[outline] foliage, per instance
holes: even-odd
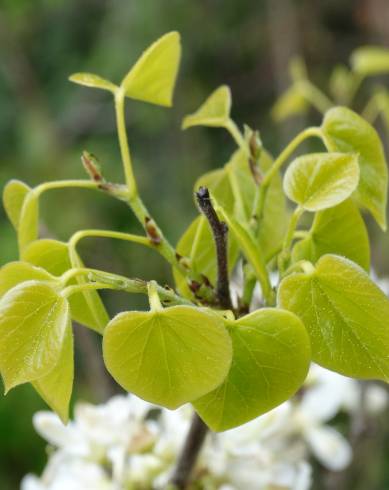
[[[311,359],[335,371],[362,379],[388,379],[387,352],[389,345],[389,335],[383,318],[389,309],[389,301],[356,262],[369,270],[369,244],[358,206],[368,209],[382,229],[386,228],[387,171],[380,139],[372,125],[345,106],[326,110],[321,127],[306,128],[273,160],[264,147],[258,132],[245,125],[243,132],[231,117],[231,94],[226,86],[219,87],[193,114],[184,118],[183,127],[210,126],[227,129],[238,148],[224,168],[200,178],[196,196],[202,216],[190,225],[175,248],[165,236],[140,197],[128,144],[125,120],[125,103],[128,98],[170,107],[181,55],[180,36],[172,31],[150,46],[118,85],[93,74],[81,73],[69,77],[75,83],[108,91],[114,98],[119,142],[126,183],[107,182],[93,156],[85,152],[81,159],[91,179],[47,182],[32,188],[14,180],[4,188],[4,206],[18,234],[21,261],[4,266],[0,274],[0,370],[8,389],[29,381],[49,404],[66,421],[73,377],[72,319],[102,334],[105,365],[120,385],[147,400],[171,408],[190,402],[212,430],[225,430],[242,424],[288,400],[303,384]],[[39,205],[42,194],[57,188],[93,189],[127,204],[145,230],[142,236],[110,230],[80,230],[65,243],[39,239]],[[153,249],[170,264],[176,279],[177,292],[170,287],[85,267],[76,251],[79,241],[87,237],[104,237],[132,242]],[[126,311],[110,320],[98,295],[99,288],[149,295],[150,312]],[[311,136],[322,139],[327,151],[290,159],[298,145]],[[338,213],[358,224],[354,231],[361,241],[343,238],[344,219],[334,220],[332,228],[324,226],[329,213]],[[229,282],[234,266],[243,272],[243,289],[238,298],[231,298]],[[301,216],[313,213],[312,229],[301,229]],[[257,284],[261,291],[261,308],[254,307],[253,294]],[[296,204],[292,214],[287,210],[285,196]],[[282,185],[280,169],[288,163]],[[276,271],[277,283],[272,284],[271,273]]]

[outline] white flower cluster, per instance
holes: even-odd
[[[351,414],[360,408],[361,388],[358,382],[313,365],[304,387],[294,401],[287,402],[268,413],[238,428],[218,434],[209,434],[196,468],[196,488],[207,490],[267,490],[275,488],[286,490],[308,490],[311,485],[311,468],[308,460],[313,456],[326,468],[333,471],[343,470],[351,462],[352,452],[347,439],[328,424],[340,410]],[[52,412],[39,412],[34,417],[34,425],[37,431],[54,448],[42,476],[27,475],[22,481],[21,490],[140,490],[165,488],[189,426],[192,411],[188,405],[174,411],[162,410],[133,396],[116,396],[103,405],[77,404],[74,419],[65,427]],[[382,411],[387,405],[387,394],[379,385],[369,384],[364,394],[365,408],[370,414]]]

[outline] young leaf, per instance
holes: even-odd
[[[228,86],[223,85],[214,91],[206,100],[195,113],[187,116],[183,119],[182,126],[183,129],[187,129],[194,126],[198,126],[225,127],[230,118],[231,102],[231,93]]]
[[[356,113],[344,107],[337,107],[328,111],[323,119],[322,129],[327,145],[331,151],[338,151],[347,153],[352,152],[357,154],[360,168],[360,179],[356,194],[359,204],[368,209],[382,229],[386,230],[386,206],[387,196],[388,174],[383,148],[379,136],[373,127]]]
[[[351,64],[354,71],[363,76],[368,76],[384,74],[389,72],[389,49],[377,46],[364,46],[354,50],[351,56]]]
[[[113,93],[117,90],[117,86],[111,82],[97,75],[90,73],[77,73],[70,75],[69,80],[80,85],[109,91]]]
[[[329,83],[330,92],[337,101],[347,101],[352,93],[354,87],[355,81],[355,75],[344,65],[340,64],[335,67],[332,72]]]
[[[181,54],[180,36],[178,32],[170,32],[159,39],[148,48],[141,56],[124,79],[121,84],[127,96],[131,98],[163,106],[171,107],[172,103],[172,97],[179,66]]]
[[[0,298],[9,290],[21,283],[32,280],[43,281],[47,281],[55,283],[56,278],[43,269],[25,262],[14,261],[16,262],[11,262],[3,266],[0,270]]]
[[[388,325],[389,311],[389,301],[386,296],[361,268],[347,259],[332,255],[325,255],[319,259],[314,270],[308,274],[296,273],[286,277],[281,283],[278,293],[278,305],[293,312],[303,320],[311,339],[313,360],[324,367],[350,377],[389,381],[389,329]]]
[[[293,201],[306,210],[311,211],[317,211],[332,207],[345,200],[354,191],[358,184],[359,178],[359,172],[358,159],[357,155],[338,153],[315,153],[296,158],[290,165],[287,170],[284,177],[284,189],[287,196]]]
[[[69,255],[69,249],[68,244],[60,241],[49,239],[42,239],[31,243],[21,254],[22,260],[28,262],[44,269],[54,276],[60,276],[72,267]],[[101,333],[109,320],[108,315],[97,291],[90,290],[70,295],[69,302],[71,310],[72,318],[79,323],[87,326]],[[84,267],[81,259],[77,256],[79,267]],[[76,278],[68,282],[69,285],[78,283]]]
[[[0,369],[4,382],[6,391],[22,383],[33,381],[49,373],[58,362],[61,352],[66,330],[69,320],[69,308],[66,299],[61,296],[48,284],[36,281],[29,281],[20,284],[8,291],[0,300]]]
[[[275,407],[291,397],[301,386],[306,376],[310,361],[310,345],[307,333],[300,319],[289,312],[273,308],[264,308],[232,322],[227,322],[233,346],[233,358],[231,368],[224,383],[215,390],[196,401],[193,405],[200,416],[213,431],[224,431],[245,423]]]
[[[73,388],[74,370],[73,334],[70,321],[66,330],[62,348],[58,361],[54,368],[47,374],[40,378],[32,382],[32,385],[53,411],[55,411],[65,425],[68,421],[69,417],[69,405]]]
[[[370,248],[368,235],[365,224],[356,205],[350,198],[335,207],[316,213],[310,232],[307,237],[302,240],[297,242],[293,249],[292,257],[294,261],[303,260],[307,260],[315,264],[322,255],[329,254],[334,254],[348,258],[359,265],[367,271],[370,269]]]
[[[38,238],[39,214],[39,201],[37,196],[32,189],[30,192],[26,194],[21,210],[19,219],[18,236],[19,251],[21,253],[26,246]]]
[[[8,217],[12,224],[16,231],[18,229],[21,211],[26,195],[30,192],[31,188],[21,181],[17,180],[11,180],[5,185],[3,192],[3,204]]]
[[[274,105],[272,109],[271,114],[273,118],[276,122],[281,122],[292,116],[298,115],[306,112],[309,106],[306,100],[299,89],[297,85],[293,85],[282,93]]]
[[[148,401],[173,409],[185,403],[196,399],[214,389],[224,381],[231,364],[232,352],[231,341],[223,322],[219,317],[191,307],[177,306],[154,312],[125,312],[118,315],[109,323],[105,330],[103,342],[104,359],[108,370],[117,382],[127,390]]]

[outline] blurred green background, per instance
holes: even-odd
[[[213,89],[224,82],[231,87],[234,101],[233,114],[236,121],[259,129],[266,147],[274,153],[305,124],[320,121],[320,116],[314,112],[278,127],[271,121],[270,110],[277,96],[289,84],[287,66],[291,55],[302,54],[307,62],[311,78],[325,89],[331,67],[338,62],[346,62],[351,51],[361,44],[389,45],[389,3],[385,0],[196,0],[2,0],[0,7],[0,184],[15,176],[33,186],[45,180],[85,177],[79,158],[83,149],[93,152],[99,159],[108,180],[119,181],[122,177],[112,101],[106,93],[78,87],[68,82],[67,77],[74,71],[91,71],[118,82],[147,45],[169,30],[178,30],[182,34],[183,59],[176,91],[174,108],[170,110],[135,102],[128,102],[128,126],[136,173],[144,199],[171,240],[175,242],[196,213],[192,197],[192,185],[197,176],[224,163],[234,148],[229,136],[220,130],[195,129],[187,132],[180,132],[180,121],[185,114],[194,110]],[[41,471],[45,460],[44,443],[32,430],[31,415],[44,405],[29,387],[21,387],[0,401],[0,490],[18,489],[20,478],[28,471]],[[126,205],[90,191],[63,190],[45,194],[42,205],[46,235],[66,239],[79,228],[109,228],[137,233],[139,227]],[[104,240],[88,240],[80,247],[87,264],[128,275],[170,281],[170,271],[157,255],[132,245]],[[80,331],[78,335],[77,396],[94,402],[103,400],[117,389],[106,376],[101,365],[92,354],[99,347],[96,339]],[[17,257],[15,235],[1,210],[0,219],[0,262],[4,263]],[[371,484],[363,487],[357,477],[349,488],[382,490],[389,487],[389,472],[383,463],[388,451],[376,457]],[[389,242],[372,226],[374,263],[380,274],[389,273],[389,262],[384,255]],[[111,313],[123,308],[142,306],[141,299],[122,295],[106,295]]]

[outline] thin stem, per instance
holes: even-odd
[[[207,219],[211,228],[213,235],[216,248],[217,262],[217,281],[216,294],[219,305],[223,309],[232,309],[230,293],[228,269],[228,255],[227,244],[228,228],[226,224],[220,221],[213,207],[208,189],[202,186],[196,194],[198,204],[202,212]]]
[[[239,148],[243,150],[246,154],[248,157],[250,153],[248,146],[239,129],[235,122],[231,119],[229,119],[225,126],[225,128],[230,134]]]
[[[208,432],[208,428],[198,415],[194,413],[188,434],[187,435],[174,472],[170,482],[177,490],[183,490],[186,488],[199,453],[202,447]]]
[[[118,232],[107,230],[90,229],[88,230],[82,230],[75,233],[73,235],[69,241],[69,245],[71,248],[75,248],[81,239],[88,238],[108,238],[117,239],[134,243],[140,244],[150,248],[154,248],[150,240],[146,237],[141,236],[133,234]]]
[[[155,312],[163,309],[159,296],[157,288],[157,285],[155,281],[150,281],[148,284],[148,294],[149,302],[151,310]]]
[[[58,180],[60,181],[55,181],[43,183],[34,188],[37,196],[41,195],[44,192],[48,190],[66,188],[76,188],[95,189],[99,189],[99,183],[93,181],[87,180]]]
[[[279,256],[278,266],[281,279],[285,272],[286,266],[290,258],[290,250],[294,237],[298,223],[301,217],[304,212],[304,209],[298,206],[295,209],[291,216],[286,234],[284,240],[282,250]]]
[[[321,90],[308,79],[304,79],[297,82],[298,87],[300,90],[300,92],[322,115],[335,105],[329,98],[328,96],[324,94]]]
[[[377,103],[377,94],[374,94],[369,100],[364,108],[361,113],[362,117],[372,124],[378,116],[379,114],[379,110],[380,110]]]
[[[320,127],[311,127],[304,130],[297,135],[286,147],[280,154],[274,162],[272,166],[264,176],[261,184],[258,188],[255,198],[253,215],[256,219],[257,223],[261,221],[265,200],[267,191],[272,179],[301,143],[305,140],[311,137],[319,137],[323,142],[323,135]]]
[[[109,284],[96,282],[94,283],[88,283],[80,284],[69,286],[62,290],[61,295],[66,298],[74,294],[88,290],[111,289],[115,289],[115,287],[111,284]]]

